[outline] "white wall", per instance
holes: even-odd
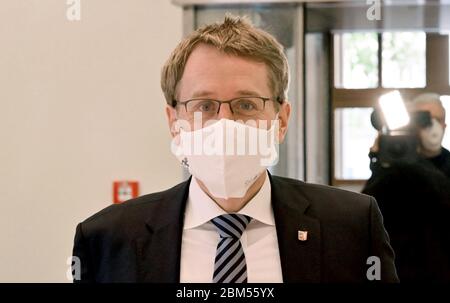
[[[170,138],[164,115],[164,100],[159,84],[161,66],[182,36],[182,11],[167,0],[81,0],[81,21],[69,22],[66,18],[66,0],[3,0],[0,4],[0,282],[66,282],[67,259],[71,252],[76,224],[111,203],[112,181],[116,179],[136,179],[140,181],[142,194],[167,188],[181,181],[180,167],[169,151]]]

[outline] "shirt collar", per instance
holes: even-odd
[[[210,221],[211,219],[227,213],[219,206],[202,190],[194,177],[193,176],[190,183],[188,199],[185,212],[184,225],[184,229],[192,229]],[[266,171],[266,175],[264,183],[260,190],[258,192],[238,213],[250,216],[254,219],[268,225],[275,225],[273,210],[271,204],[271,184]]]

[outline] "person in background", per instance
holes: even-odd
[[[381,165],[378,158],[379,146],[379,135],[371,148],[369,155],[371,159],[370,166],[372,173],[362,192],[375,197],[377,201],[384,218],[385,226],[391,238],[391,243],[395,252],[397,272],[402,282],[450,282],[450,184],[449,173],[450,163],[449,152],[441,146],[445,126],[445,112],[438,95],[429,93],[417,96],[408,105],[409,112],[424,111],[429,111],[433,122],[428,128],[417,128],[419,158],[415,163],[396,161],[387,165]]]
[[[443,106],[439,95],[434,93],[425,93],[419,95],[412,100],[411,105],[411,111],[415,112],[420,111],[427,111],[430,113],[432,120],[432,124],[430,127],[419,130],[419,139],[420,144],[419,153],[430,162],[439,170],[448,177],[450,178],[450,152],[442,146],[442,142],[446,127],[445,119],[446,115],[445,109]]]

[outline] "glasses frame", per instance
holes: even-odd
[[[181,101],[173,100],[172,105],[174,108],[179,105],[184,105],[184,106],[186,113],[188,113],[187,108],[187,104],[192,101],[196,101],[200,100],[209,101],[215,102],[219,104],[218,109],[216,113],[217,115],[220,111],[220,109],[223,104],[228,104],[230,109],[231,113],[234,114],[231,104],[234,101],[245,98],[257,98],[263,101],[263,110],[265,109],[265,105],[267,101],[272,101],[281,104],[284,102],[279,97],[275,100],[271,98],[258,96],[241,96],[239,97],[234,98],[227,100],[220,100],[208,98],[198,98],[190,99],[185,101]]]

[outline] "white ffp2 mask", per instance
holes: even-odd
[[[180,130],[179,145],[172,141],[172,151],[183,165],[188,168],[190,173],[204,184],[210,193],[216,198],[239,198],[244,196],[249,188],[264,171],[269,166],[275,165],[278,159],[278,120],[274,120],[270,129],[253,127],[227,119],[222,119],[209,126],[190,132]]]

